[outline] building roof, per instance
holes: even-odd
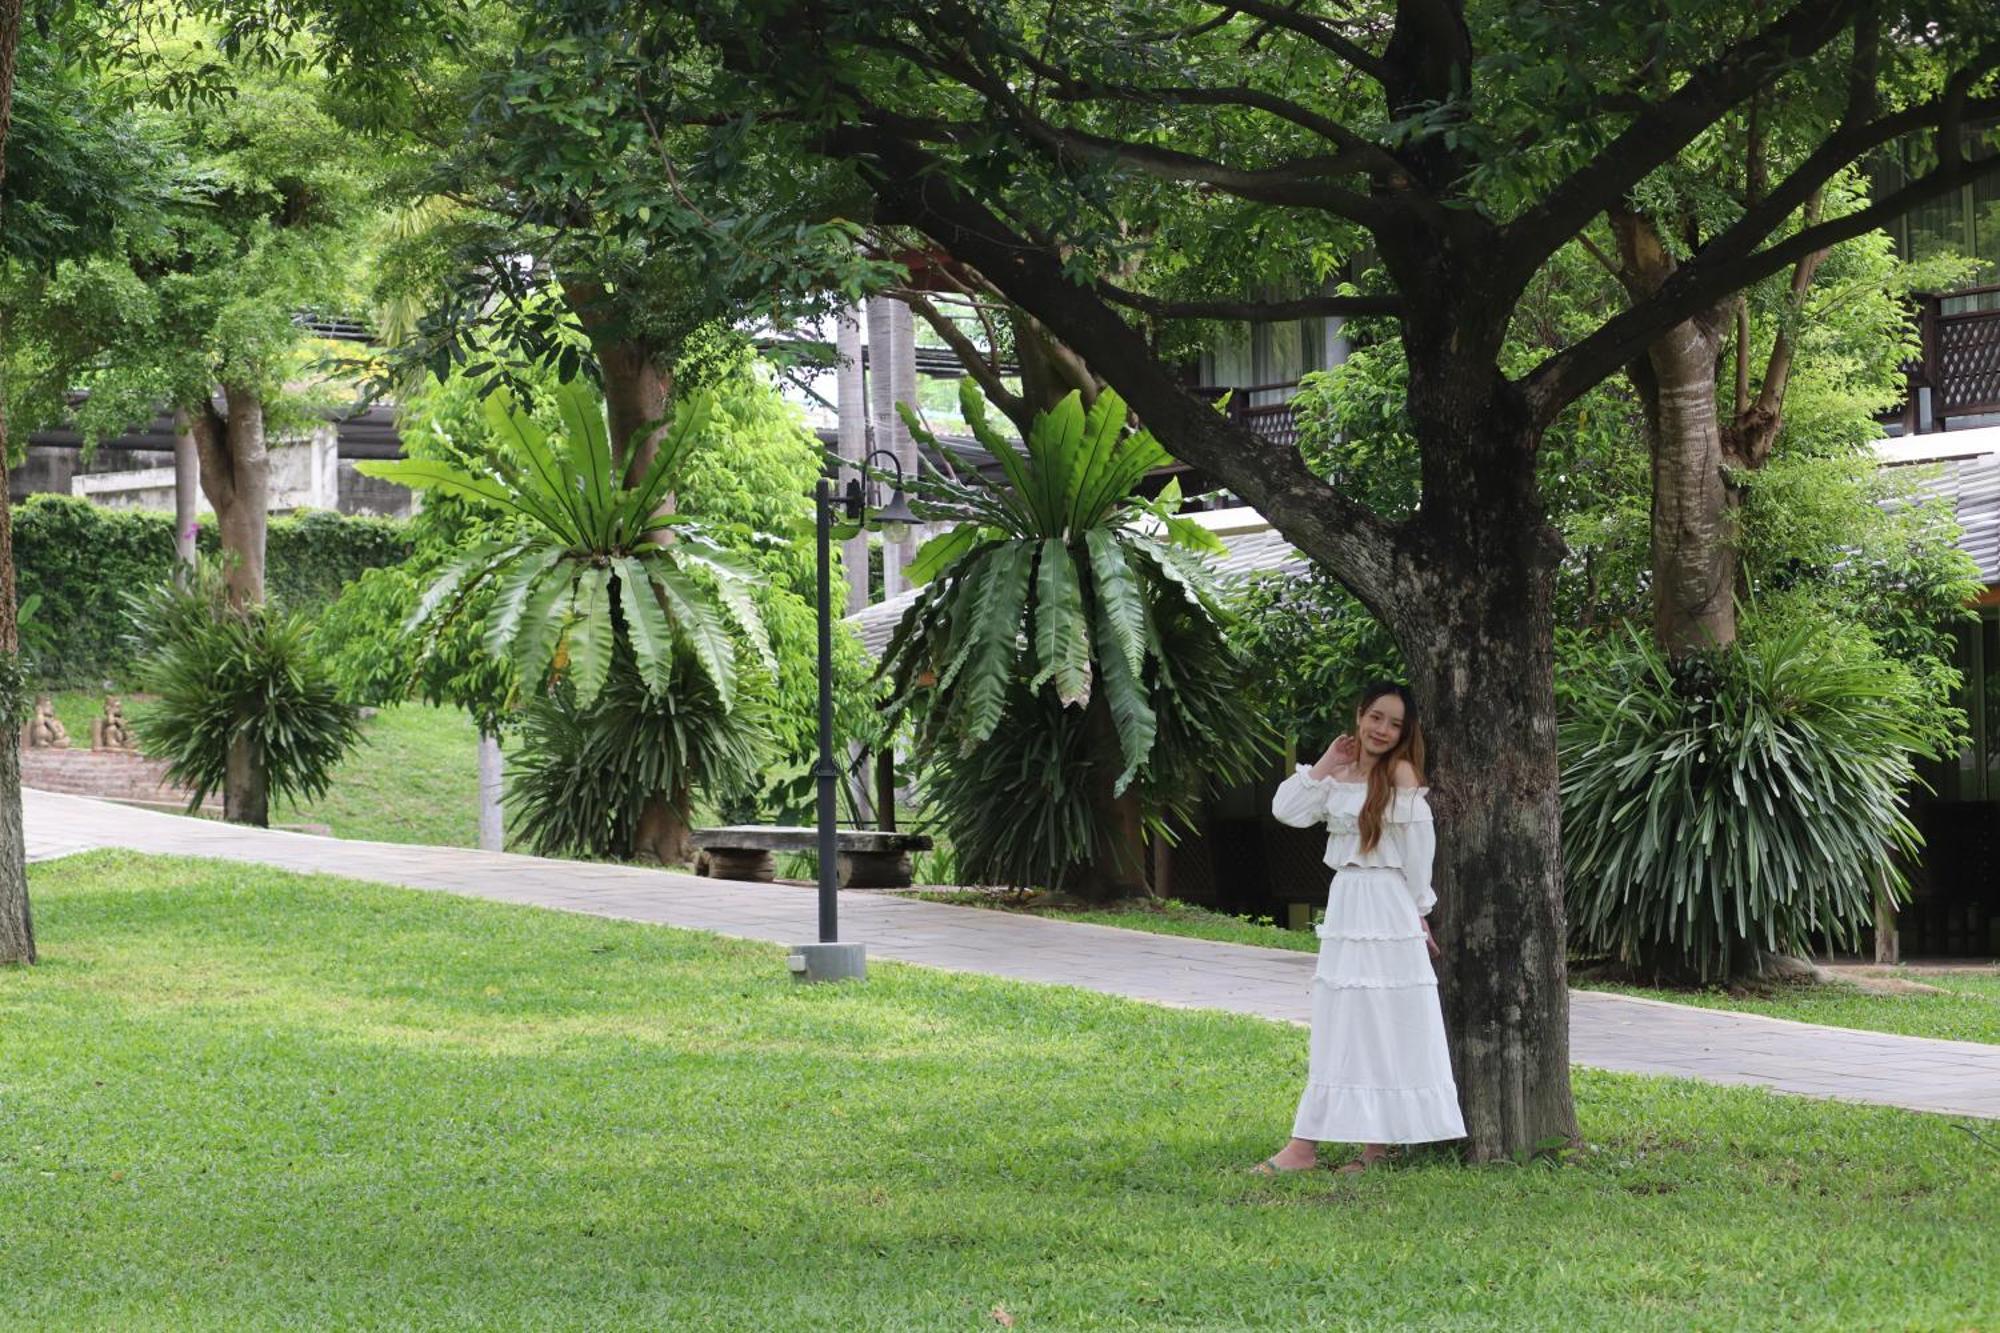
[[[1921,499],[1943,498],[1952,504],[1962,532],[1958,545],[1977,565],[1981,582],[1990,587],[2000,583],[2000,428],[1975,431],[1943,432],[1909,439],[1941,442],[1928,457],[1911,449],[1911,456],[1892,459],[1889,466],[1920,466],[1924,469],[1913,488]],[[1984,448],[1966,448],[1967,441],[1961,438],[1944,453],[1944,440],[1973,436],[1986,436]]]

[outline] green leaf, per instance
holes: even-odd
[[[1088,621],[1084,611],[1081,581],[1067,546],[1056,537],[1043,541],[1037,577],[1035,623],[1040,671],[1031,683],[1035,689],[1053,676],[1060,701],[1066,706],[1088,703],[1092,680]]]
[[[978,524],[961,523],[923,543],[916,553],[906,571],[911,584],[921,585],[929,583],[976,547],[990,534]]]
[[[612,562],[618,579],[620,604],[640,676],[651,693],[659,696],[668,686],[672,678],[673,638],[672,626],[660,602],[652,581],[642,562],[630,557],[619,557]]]
[[[1114,795],[1122,795],[1150,755],[1157,734],[1158,720],[1147,699],[1143,682],[1138,672],[1130,668],[1111,622],[1101,617],[1096,626],[1100,677],[1126,764],[1113,783]]]
[[[1086,494],[1096,492],[1095,479],[1101,476],[1115,452],[1127,415],[1126,403],[1116,392],[1107,388],[1099,393],[1084,422],[1078,462],[1069,472],[1064,503],[1067,525],[1074,532],[1096,525],[1102,515],[1086,506]]]
[[[451,563],[429,586],[405,622],[405,632],[413,632],[428,625],[447,604],[451,603],[451,613],[441,618],[447,622],[471,592],[519,549],[516,542],[496,541],[484,544]]]
[[[610,570],[601,566],[589,566],[581,570],[577,579],[570,620],[565,631],[570,660],[570,676],[580,704],[587,706],[595,701],[609,675],[614,645],[614,629],[609,592]]]
[[[1097,599],[1096,639],[1101,666],[1107,643],[1120,656],[1128,676],[1136,680],[1142,671],[1147,637],[1146,625],[1147,613],[1143,589],[1129,563],[1118,533],[1102,527],[1089,529],[1084,533]]]
[[[474,476],[446,463],[419,459],[405,459],[390,461],[364,461],[356,464],[357,471],[364,475],[393,482],[412,489],[432,490],[488,504],[531,517],[533,511],[521,505],[514,494],[498,483]]]
[[[1033,544],[1019,542],[998,548],[987,561],[980,581],[972,588],[973,612],[971,652],[959,692],[951,705],[960,717],[963,743],[969,745],[988,738],[1004,713],[1019,654],[1019,639],[1035,552]]]
[[[1028,497],[1042,535],[1065,536],[1068,525],[1067,501],[1072,475],[1079,466],[1085,421],[1080,392],[1072,389],[1051,409],[1036,416],[1027,441],[1031,470]]]
[[[715,687],[726,710],[733,706],[734,675],[734,647],[720,619],[710,607],[702,589],[683,571],[665,562],[659,562],[651,568],[652,580],[664,598],[677,632],[693,651],[697,663]]]
[[[483,639],[487,652],[498,658],[503,658],[522,630],[522,620],[535,585],[567,554],[561,547],[550,545],[531,552],[518,560],[497,583],[494,603],[488,612]]]
[[[538,692],[547,682],[555,649],[565,626],[565,615],[571,600],[578,570],[570,565],[558,565],[549,575],[535,584],[524,605],[519,632],[513,641],[513,663],[517,680],[525,688]]]
[[[579,379],[560,386],[554,395],[573,475],[583,483],[581,495],[591,520],[588,526],[597,527],[611,509],[614,492],[619,488],[619,479],[614,476],[613,450],[608,431],[602,397],[587,380]]]

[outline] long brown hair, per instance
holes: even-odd
[[[1360,847],[1363,852],[1371,850],[1379,843],[1385,813],[1394,789],[1393,774],[1398,762],[1408,760],[1415,772],[1418,785],[1423,785],[1425,749],[1415,697],[1407,687],[1390,681],[1377,681],[1365,686],[1356,709],[1355,743],[1358,756],[1362,749],[1359,720],[1375,701],[1392,694],[1402,701],[1405,710],[1402,729],[1396,744],[1369,768],[1366,781],[1367,791],[1359,817]]]

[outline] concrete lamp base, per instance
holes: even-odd
[[[822,982],[848,979],[866,980],[865,946],[860,943],[814,943],[794,946],[787,960],[794,979],[801,982]]]

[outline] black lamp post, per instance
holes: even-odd
[[[823,476],[816,485],[819,755],[814,769],[817,787],[819,943],[794,948],[790,966],[799,980],[811,981],[866,977],[864,945],[838,942],[837,789],[839,770],[834,761],[834,726],[831,603],[831,534],[836,503],[844,520],[865,531],[871,517],[881,524],[886,536],[900,538],[898,530],[919,521],[904,499],[902,462],[888,450],[873,450],[860,463],[864,472],[879,458],[887,460],[896,484],[887,505],[871,511],[863,478],[850,479],[837,499],[829,481]]]

